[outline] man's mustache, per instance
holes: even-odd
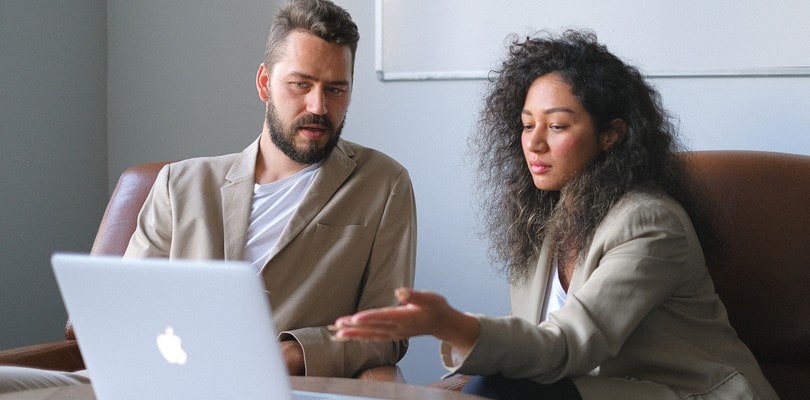
[[[301,117],[293,123],[294,130],[297,130],[305,125],[314,124],[322,125],[330,132],[334,132],[335,130],[334,124],[326,117],[322,115],[308,114]]]

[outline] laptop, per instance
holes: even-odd
[[[52,267],[65,305],[73,326],[97,400],[133,399],[257,399],[304,400],[327,399],[341,400],[370,398],[291,390],[288,374],[278,345],[270,307],[261,278],[247,262],[152,259],[123,259],[119,257],[56,253],[52,257]]]

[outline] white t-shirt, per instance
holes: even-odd
[[[543,320],[548,320],[548,314],[563,307],[567,298],[567,294],[564,289],[559,278],[559,272],[556,259],[553,264],[552,272],[553,276],[549,283],[550,287],[548,298],[547,306],[543,314]]]
[[[256,270],[260,271],[267,261],[270,252],[276,244],[281,234],[312,184],[320,168],[320,164],[314,164],[284,179],[267,184],[255,184],[246,244],[243,257],[245,261],[250,262]]]

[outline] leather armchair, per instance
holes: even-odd
[[[123,255],[133,232],[135,231],[137,216],[154,182],[159,171],[168,162],[156,162],[133,166],[122,173],[112,194],[99,227],[90,253],[96,255]],[[53,342],[32,345],[0,351],[0,364],[15,365],[54,370],[75,371],[85,368],[70,320],[66,322],[65,339]],[[405,382],[401,369],[395,365],[372,368],[361,372],[354,378],[360,379]]]
[[[714,218],[724,247],[719,265],[713,265],[711,271],[717,292],[726,306],[731,324],[758,360],[766,377],[782,399],[804,399],[810,391],[810,291],[810,156],[781,153],[750,151],[697,151],[682,154],[693,166],[692,172],[697,187],[706,195],[710,214]],[[466,381],[467,376],[459,375],[429,385],[450,390],[460,390]]]

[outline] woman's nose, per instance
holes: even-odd
[[[544,135],[536,130],[528,132],[524,132],[523,137],[523,146],[525,150],[535,152],[542,152],[547,150],[547,144]]]

